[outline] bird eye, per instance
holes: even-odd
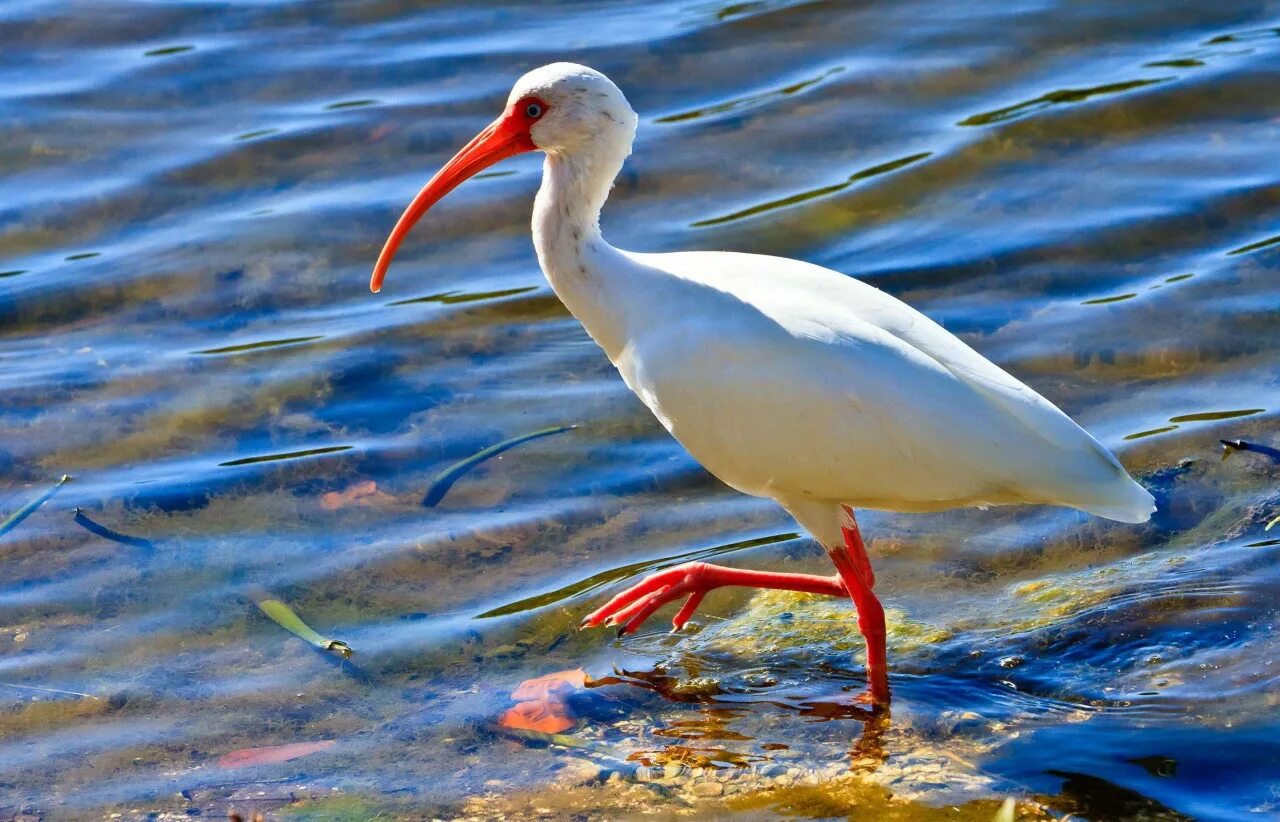
[[[543,107],[537,103],[529,103],[526,108],[525,112],[528,117],[532,119],[535,119],[541,116],[543,112]]]

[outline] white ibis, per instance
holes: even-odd
[[[1133,480],[1112,454],[1059,409],[915,309],[867,284],[831,270],[791,259],[730,252],[635,253],[613,248],[600,234],[599,213],[631,147],[638,118],[617,86],[601,73],[583,66],[558,62],[529,72],[516,82],[503,113],[456,154],[415,197],[387,239],[372,274],[371,291],[380,291],[387,268],[409,229],[441,198],[469,177],[511,155],[536,150],[546,153],[542,183],[534,203],[532,229],[538,260],[553,290],[616,366],[626,384],[680,443],[715,476],[742,493],[775,499],[826,549],[838,572],[834,577],[742,570],[702,563],[677,566],[649,576],[586,617],[583,625],[616,624],[622,634],[634,631],[662,605],[685,598],[672,623],[681,629],[707,592],[722,585],[776,588],[852,598],[867,647],[869,700],[880,706],[889,702],[883,609],[873,591],[874,575],[853,514],[854,507],[922,513],[965,506],[1036,504],[1063,505],[1122,522],[1145,522],[1155,508],[1152,496]]]

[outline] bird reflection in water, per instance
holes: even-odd
[[[745,700],[740,697],[760,693],[753,689],[727,687],[712,679],[698,677],[688,678],[674,676],[661,666],[648,670],[615,670],[612,675],[586,679],[586,687],[592,689],[624,685],[650,692],[674,703],[696,703],[705,706],[697,717],[669,722],[666,726],[652,731],[653,737],[680,740],[662,748],[635,752],[628,759],[649,766],[661,766],[672,763],[703,768],[748,768],[773,761],[775,752],[790,750],[788,744],[764,742],[757,745],[761,753],[728,750],[724,748],[691,744],[697,742],[753,741],[757,738],[729,727],[732,722],[753,713],[761,706],[772,706],[818,722],[852,720],[862,727],[850,726],[852,740],[848,755],[851,770],[865,773],[875,770],[889,758],[884,738],[891,725],[891,711],[888,706],[868,705],[857,692],[798,699],[771,697],[759,700]]]

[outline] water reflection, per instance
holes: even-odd
[[[1194,818],[1175,811],[1156,800],[1097,776],[1087,774],[1050,770],[1049,775],[1063,778],[1062,791],[1070,812],[1088,819],[1108,818],[1123,819],[1158,819],[1173,822],[1187,822]]]
[[[1275,228],[1275,10],[1255,4],[1118,5],[768,2],[232,4],[213,20],[203,6],[0,3],[0,190],[0,512],[19,513],[65,472],[77,477],[2,535],[0,602],[0,811],[77,819],[144,813],[225,817],[229,808],[339,816],[532,817],[541,809],[619,819],[646,809],[829,817],[909,812],[990,822],[1006,796],[1019,797],[1019,819],[1055,814],[1221,818],[1274,813],[1276,653],[1280,484],[1265,452],[1218,459],[1219,440],[1275,446],[1280,321]],[[1052,509],[1001,509],[912,517],[868,512],[863,519],[889,614],[895,703],[892,717],[862,707],[861,647],[848,603],[717,590],[694,628],[674,637],[658,627],[626,640],[574,629],[585,613],[632,577],[696,558],[810,573],[827,561],[777,509],[719,486],[652,421],[540,278],[526,233],[538,161],[515,161],[440,210],[412,250],[425,285],[393,303],[367,295],[368,267],[389,225],[432,167],[489,118],[519,72],[557,58],[589,62],[617,78],[647,121],[603,219],[619,246],[656,251],[708,247],[791,255],[854,273],[918,306],[1080,419],[1158,495],[1161,510],[1148,526],[1119,526]],[[548,740],[496,727],[523,682],[573,669],[611,683],[570,693],[572,727]],[[254,606],[255,584],[355,650],[356,670],[271,621]],[[572,423],[576,430],[478,462],[430,509],[420,503],[443,472],[509,437]],[[331,741],[323,750],[271,763],[268,752]]]

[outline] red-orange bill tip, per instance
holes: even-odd
[[[509,110],[478,134],[438,171],[409,204],[390,233],[380,253],[371,276],[370,289],[374,294],[380,291],[388,268],[405,237],[416,223],[432,206],[465,180],[505,158],[536,148],[529,131],[529,124]]]

